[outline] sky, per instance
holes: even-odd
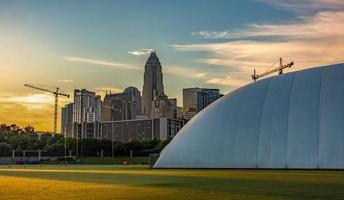
[[[180,0],[173,1],[165,0],[102,0],[96,1],[84,0],[0,0],[0,123],[15,124],[22,126],[30,125],[41,131],[51,131],[53,127],[53,108],[54,100],[52,95],[25,87],[24,83],[41,84],[60,87],[65,93],[72,94],[75,88],[86,88],[104,96],[105,91],[120,92],[130,85],[142,91],[144,66],[150,51],[155,50],[163,67],[165,92],[169,97],[178,99],[178,105],[182,106],[182,88],[197,87],[219,88],[222,93],[226,94],[235,89],[251,82],[251,75],[254,68],[259,73],[271,68],[281,56],[286,64],[293,60],[295,64],[288,72],[313,67],[342,62],[344,61],[344,1],[340,0]],[[60,107],[73,100],[62,97],[58,100]]]

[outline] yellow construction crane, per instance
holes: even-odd
[[[54,95],[55,96],[54,113],[54,133],[57,133],[57,126],[58,108],[58,96],[64,96],[68,98],[71,97],[69,96],[71,95],[60,92],[60,91],[59,87],[53,87],[41,85],[27,84],[24,85],[24,86],[32,88],[38,90],[50,93]]]
[[[280,66],[279,67],[263,73],[261,74],[256,74],[256,70],[254,68],[254,74],[252,75],[252,79],[255,81],[260,78],[262,77],[278,71],[280,73],[278,74],[283,74],[283,69],[287,68],[291,68],[290,67],[295,64],[294,63],[293,61],[288,64],[284,65],[283,66],[282,59],[281,57],[279,60],[280,64]]]

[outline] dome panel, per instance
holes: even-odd
[[[281,113],[287,113],[289,109],[290,95],[292,87],[292,83],[294,79],[294,74],[291,73],[279,78],[272,78],[270,85],[265,98],[265,102],[263,106],[263,111],[261,119],[260,124],[258,143],[258,155],[257,166],[260,168],[271,168],[275,167],[282,168],[286,167],[287,143],[288,115],[281,115]]]
[[[318,68],[301,71],[295,74],[295,76],[291,93],[290,104],[289,108],[287,150],[287,168],[316,168],[318,163],[318,142],[319,108],[320,86],[322,76],[323,68]]]
[[[319,120],[320,118],[319,131],[319,142],[320,140],[319,149],[319,168],[343,168],[344,164],[344,144],[343,146],[344,138],[344,71],[344,67],[341,65],[337,65],[327,69],[324,73],[322,85],[322,94],[320,98],[320,113]]]
[[[257,153],[258,132],[261,114],[262,106],[256,106],[263,104],[265,96],[270,80],[269,78],[249,87],[244,87],[225,102],[223,109],[228,111],[223,116],[218,115],[216,120],[225,124],[225,129],[219,131],[222,136],[223,144],[223,148],[218,150],[222,151],[223,157],[223,163],[232,168],[236,168],[240,167],[249,168],[256,167]],[[225,109],[229,107],[232,109]]]

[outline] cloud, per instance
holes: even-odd
[[[201,34],[193,34],[214,39],[236,39],[223,42],[200,43],[180,45],[174,45],[174,48],[181,51],[204,51],[210,53],[205,57],[197,59],[197,62],[213,65],[224,66],[224,72],[232,76],[224,76],[219,78],[209,79],[208,83],[228,85],[232,80],[236,81],[233,76],[244,81],[250,81],[253,69],[257,69],[258,73],[264,72],[273,63],[280,57],[284,58],[284,63],[294,60],[296,64],[289,70],[295,70],[335,63],[344,62],[344,11],[320,11],[312,16],[303,17],[298,20],[280,24],[252,24],[241,30],[218,32],[204,32]],[[331,1],[325,1],[330,5]],[[332,2],[338,3],[336,0]]]
[[[65,83],[69,83],[74,82],[74,80],[66,79],[62,79],[58,81]]]
[[[205,72],[203,72],[193,69],[184,67],[168,66],[163,68],[166,73],[175,75],[187,77],[197,79],[203,79],[207,77],[209,75]]]
[[[3,93],[0,96],[0,103],[5,103],[3,104],[11,103],[20,104],[26,106],[31,108],[29,109],[39,109],[42,107],[51,106],[49,105],[54,105],[55,100],[53,94],[44,93],[36,94],[31,94],[23,95],[19,96],[14,94],[8,95],[7,95]],[[68,102],[67,98],[59,98],[59,101],[60,105],[61,105]]]
[[[63,56],[64,59],[70,61],[75,62],[79,62],[89,64],[101,65],[106,66],[118,68],[128,69],[135,70],[140,70],[142,69],[131,64],[125,63],[120,63],[107,61],[95,59],[85,58],[79,57],[67,56]]]
[[[212,39],[222,39],[233,38],[233,37],[229,31],[224,31],[220,32],[214,31],[202,31],[198,32],[193,32],[192,35],[195,36],[199,36],[203,38]]]
[[[230,75],[223,78],[214,78],[207,80],[207,82],[205,83],[211,84],[222,85],[235,87],[239,87],[244,85],[248,83],[249,81],[248,82],[247,78],[239,77],[234,75]]]
[[[53,105],[49,104],[26,104],[11,102],[0,102],[0,122],[7,124],[16,124],[22,127],[30,125],[36,128],[39,127],[39,130],[46,131],[51,131],[53,127]],[[60,120],[60,117],[57,119]]]
[[[14,103],[31,104],[52,104],[54,103],[54,99],[52,95],[44,94],[32,94],[34,95],[20,96],[0,96],[0,103]]]
[[[315,16],[302,18],[304,19],[299,22],[292,22],[285,24],[252,24],[247,26],[246,29],[237,31],[228,31],[218,32],[202,31],[197,33],[193,33],[193,35],[198,35],[205,38],[212,39],[237,39],[251,37],[267,36],[272,37],[276,37],[278,39],[309,39],[316,39],[329,37],[336,36],[336,37],[341,36],[340,37],[344,36],[343,30],[344,24],[343,26],[344,12],[338,12],[340,11],[332,12],[327,11],[325,12],[318,12]]]
[[[340,0],[272,0],[274,1],[268,0],[257,0],[259,1],[276,6],[276,7],[281,8],[287,9],[295,11],[299,13],[316,12],[322,10],[342,10],[344,6],[344,1]]]
[[[29,126],[39,127],[40,130],[47,131],[51,131],[53,127],[54,101],[53,95],[42,93],[44,94],[31,94],[21,95],[9,94],[1,93],[0,98],[0,123],[12,124],[14,123],[20,126],[24,126],[31,125]],[[63,98],[59,98],[59,111],[58,124],[60,124],[60,114],[61,106],[67,103],[67,99]]]
[[[140,56],[149,54],[154,50],[149,48],[145,48],[143,49],[136,50],[130,51],[127,52],[130,54]]]

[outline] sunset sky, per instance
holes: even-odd
[[[118,92],[129,86],[134,86],[142,90],[144,64],[151,49],[155,50],[163,66],[165,93],[170,97],[178,97],[178,105],[182,105],[182,88],[191,87],[204,87],[219,88],[224,94],[251,81],[251,75],[254,68],[259,72],[264,72],[280,57],[284,58],[285,62],[296,61],[291,71],[344,61],[344,0],[334,0],[303,1],[295,0],[181,0],[177,1],[163,0],[102,0],[98,1],[84,0],[0,0],[0,123],[15,123],[21,126],[32,125],[38,130],[51,131],[53,126],[53,96],[48,94],[24,87],[24,83],[33,83],[58,86],[64,91],[71,94],[74,88],[85,88],[103,95],[105,90]],[[60,106],[73,100],[62,97],[60,101]]]

